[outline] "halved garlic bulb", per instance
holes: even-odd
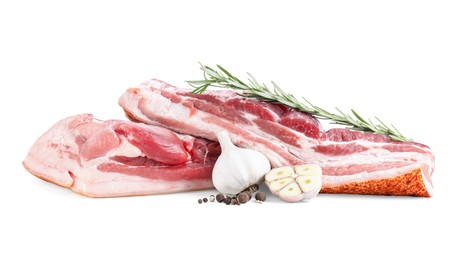
[[[289,166],[279,167],[273,169],[265,175],[265,181],[271,192],[283,200],[290,202],[296,202],[305,199],[312,199],[320,192],[321,184],[322,169],[318,166],[313,164],[305,164],[303,165],[298,165],[294,167]]]

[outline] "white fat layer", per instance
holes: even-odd
[[[434,161],[430,157],[420,153],[414,152],[392,152],[379,148],[375,149],[371,149],[364,152],[356,153],[350,155],[336,156],[330,156],[320,157],[315,154],[314,155],[317,159],[312,162],[322,167],[331,167],[344,169],[349,167],[349,165],[371,165],[370,171],[366,166],[366,171],[360,173],[369,174],[373,174],[375,166],[379,166],[386,163],[397,164],[397,167],[390,168],[390,171],[394,171],[400,173],[400,167],[411,167],[420,168],[427,177],[433,172]]]
[[[332,176],[322,175],[322,181],[323,187],[333,187],[337,186],[351,183],[356,182],[360,182],[372,180],[387,179],[396,177],[407,173],[418,168],[420,168],[420,164],[413,164],[407,166],[372,172],[361,172],[356,174],[336,176]]]
[[[392,162],[402,162],[412,164],[431,164],[432,160],[427,156],[420,153],[412,152],[403,152],[399,153],[395,152],[391,152],[387,150],[381,149],[370,149],[370,150],[363,152],[346,155],[332,156],[321,156],[315,152],[312,156],[314,163],[322,167],[327,166],[333,167],[337,166],[341,167],[350,164],[382,164]]]
[[[78,115],[76,116],[68,117],[58,122],[53,126],[34,143],[24,161],[24,165],[35,175],[39,177],[50,181],[62,186],[69,187],[73,181],[72,177],[68,173],[67,163],[68,164],[72,165],[74,169],[79,164],[75,160],[68,158],[71,156],[77,156],[78,152],[78,148],[75,142],[75,137],[69,134],[69,124],[84,122],[85,118],[91,117],[91,115]]]
[[[74,185],[71,189],[75,192],[93,197],[102,197],[133,196],[146,195],[172,193],[186,191],[209,189],[213,188],[212,181],[207,179],[199,180],[186,180],[168,181],[144,179],[140,180],[132,179],[126,179],[122,181],[115,181],[95,183],[87,183],[76,178]]]
[[[426,177],[424,173],[423,172],[422,170],[421,172],[422,178],[429,195],[430,196],[432,197],[433,195],[433,187],[432,185]]]
[[[119,146],[110,152],[110,157],[117,156],[135,157],[142,156],[143,154],[139,148],[128,142],[128,141],[125,137],[121,136],[119,136],[120,140],[120,142]]]

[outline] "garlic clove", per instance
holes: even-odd
[[[279,191],[279,197],[284,200],[290,202],[294,202],[302,200],[304,197],[301,190],[296,182],[292,182]]]
[[[299,186],[303,192],[307,192],[321,188],[321,182],[317,179],[319,178],[314,178],[314,176],[309,176],[305,175],[307,176],[300,176],[296,178],[296,181]]]
[[[297,165],[293,168],[289,166],[281,167],[272,169],[265,177],[266,183],[272,193],[284,200],[290,202],[294,202],[306,199],[312,199],[320,192],[321,186],[321,182],[322,170],[319,166],[311,164]]]
[[[280,167],[272,169],[270,172],[265,175],[265,180],[270,182],[276,179],[280,179],[286,177],[291,177],[294,172],[293,168],[289,166],[282,166],[284,167]]]
[[[279,179],[276,181],[270,182],[269,188],[270,190],[279,191],[283,188],[289,184],[294,181],[294,179],[290,177],[285,177],[287,178]]]

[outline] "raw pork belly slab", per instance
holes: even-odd
[[[120,98],[119,103],[131,120],[165,127],[177,132],[216,141],[215,132],[227,129],[232,140],[236,145],[257,150],[265,154],[270,161],[273,167],[311,163],[320,165],[323,170],[323,193],[335,193],[424,196],[429,198],[432,194],[431,176],[434,169],[434,153],[425,145],[413,142],[400,142],[394,141],[385,136],[346,129],[331,129],[325,132],[318,121],[310,115],[281,105],[277,105],[239,96],[235,92],[226,90],[213,90],[200,94],[191,94],[189,89],[177,88],[158,80],[150,80],[135,88],[128,89]]]
[[[211,177],[214,163],[220,153],[219,143],[186,135],[179,135],[165,128],[126,121],[117,120],[101,121],[96,119],[90,114],[84,114],[69,117],[58,122],[35,142],[23,163],[24,167],[30,172],[40,178],[70,189],[78,193],[92,197],[108,197],[145,195],[213,188]]]

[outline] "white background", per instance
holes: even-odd
[[[457,94],[463,83],[463,9],[460,1],[399,1],[166,1],[169,5],[137,1],[76,1],[70,4],[63,1],[0,1],[0,9],[1,163],[0,199],[0,259],[182,259],[322,259],[329,258],[358,259],[462,259],[461,238],[463,233],[461,151],[462,144],[461,94]],[[264,204],[251,203],[237,207],[215,204],[197,205],[196,200],[216,191],[189,192],[180,194],[112,199],[90,199],[37,179],[22,168],[21,163],[34,141],[56,121],[78,113],[90,112],[100,119],[125,118],[116,101],[125,89],[154,77],[185,88],[184,80],[201,78],[198,61],[208,65],[220,64],[242,77],[249,71],[261,81],[274,80],[288,92],[304,96],[316,104],[332,111],[336,106],[344,110],[353,108],[368,117],[376,116],[397,126],[405,135],[430,146],[436,154],[436,170],[433,177],[435,196],[431,198],[337,195],[321,195],[311,202],[294,204],[283,203],[272,197]]]

